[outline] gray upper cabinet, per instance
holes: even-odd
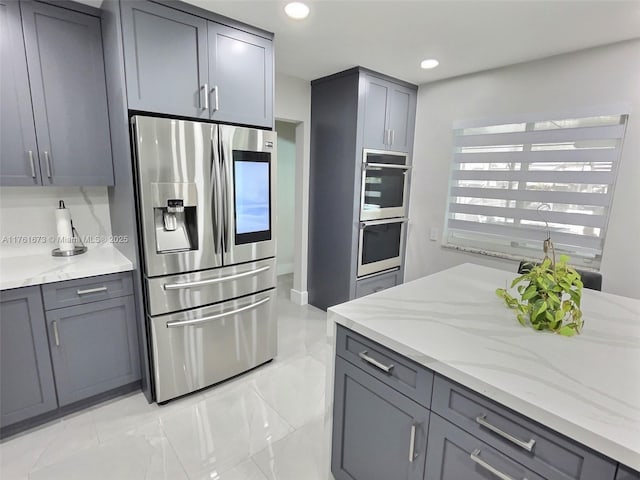
[[[39,286],[1,291],[0,297],[0,428],[56,409],[57,405],[53,374],[49,354],[42,301]]]
[[[21,2],[22,18],[40,164],[43,185],[113,185],[113,171],[100,22],[98,17],[38,2]]]
[[[47,311],[46,315],[53,366],[55,374],[59,405],[63,406],[135,381],[140,378],[135,315],[133,296],[126,296],[117,298]]]
[[[208,22],[210,98],[211,119],[249,125],[271,127],[273,123],[273,69],[272,44],[270,40],[213,22]]]
[[[176,8],[155,2],[122,2],[122,15],[128,107],[135,110],[271,128],[273,124],[273,47],[271,39],[209,20],[205,11],[200,16],[178,10],[181,4],[175,3]],[[211,18],[218,18],[209,12]]]
[[[364,125],[363,144],[365,148],[403,152],[410,152],[412,148],[416,106],[416,90],[372,75],[365,75]]]
[[[0,113],[0,185],[12,185],[19,186],[40,184],[40,171],[29,85],[23,39],[19,2],[12,0],[0,0],[0,60],[1,64],[0,73],[1,104]]]
[[[199,17],[187,14],[165,6],[148,2],[122,2],[122,14],[127,91],[129,109],[147,111],[191,117],[209,118],[208,95],[207,21]]]
[[[634,471],[627,467],[620,465],[618,469],[617,476],[616,474],[615,480],[640,480],[640,472]]]
[[[427,433],[429,418],[429,411],[383,383],[341,358],[336,358],[332,454],[331,469],[336,480],[422,480],[424,475]]]

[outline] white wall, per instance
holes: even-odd
[[[294,265],[294,229],[295,207],[295,190],[296,180],[295,176],[296,156],[296,124],[287,122],[276,121],[277,143],[277,249],[276,259],[278,275],[293,273]]]
[[[59,200],[63,200],[70,213],[74,225],[89,248],[95,247],[99,243],[108,242],[111,229],[107,191],[107,187],[1,187],[0,192],[0,257],[15,256],[40,253],[49,254],[52,249],[58,247],[55,242],[56,230],[54,212],[58,205]],[[45,243],[40,242],[41,237],[45,238]],[[37,238],[18,238],[24,236]]]
[[[277,74],[275,81],[275,119],[296,123],[296,169],[294,238],[294,280],[291,298],[296,304],[307,304],[308,220],[309,174],[310,141],[311,93],[310,82],[283,74]]]
[[[520,113],[565,112],[593,106],[628,103],[632,109],[628,124],[601,267],[604,291],[640,299],[640,249],[638,245],[640,228],[640,39],[617,44],[489,71],[425,85],[419,88],[410,206],[410,224],[408,237],[405,280],[411,280],[461,263],[470,262],[516,271],[516,262],[457,252],[440,247],[440,241],[429,241],[429,228],[436,227],[441,235],[445,214],[450,164],[452,156],[452,125],[454,121],[486,117],[497,117]]]

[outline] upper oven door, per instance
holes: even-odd
[[[408,218],[395,218],[386,220],[364,221],[360,223],[359,247],[357,276],[360,277],[391,269],[400,267],[402,262],[402,240],[404,237],[405,225]]]
[[[252,261],[275,256],[276,251],[275,242],[276,149],[276,132],[241,127],[219,126],[223,199],[223,232],[222,237],[223,261],[225,265]]]
[[[363,157],[360,221],[406,216],[406,201],[408,193],[408,173],[411,167],[407,165],[407,155],[403,153],[390,152],[364,149]]]

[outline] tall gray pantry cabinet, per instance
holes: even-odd
[[[404,271],[403,253],[407,235],[400,235],[401,266],[358,278],[361,194],[363,173],[363,155],[365,150],[406,154],[406,176],[409,183],[414,133],[417,92],[416,86],[361,67],[352,69],[312,81],[309,241],[309,265],[308,269],[309,303],[322,309],[402,283]],[[408,187],[405,191],[405,202],[408,207]]]
[[[99,11],[79,5],[78,11],[42,2],[2,0],[0,4],[0,15],[2,42],[2,118],[0,158],[0,185],[47,185],[70,186],[113,185],[113,173],[110,135]]]

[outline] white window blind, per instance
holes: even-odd
[[[444,240],[445,246],[510,258],[540,258],[542,254],[542,241],[547,237],[546,220],[557,252],[570,254],[573,263],[599,268],[628,113],[608,113],[599,115],[562,117],[546,116],[546,120],[535,119],[502,121],[467,122],[454,126],[454,148]],[[538,210],[543,203],[548,205],[543,212]]]

